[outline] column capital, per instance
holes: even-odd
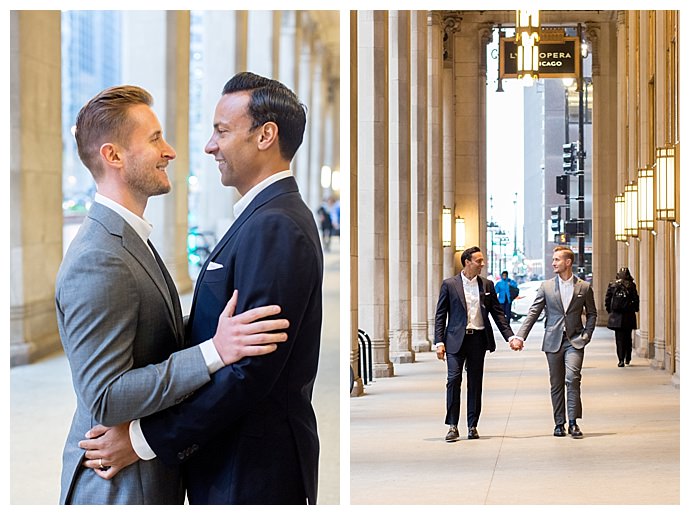
[[[453,35],[461,30],[461,24],[462,18],[458,13],[450,11],[452,12],[443,15],[442,23],[443,31],[443,59],[446,66],[450,65],[453,61]]]
[[[442,20],[442,16],[440,12],[438,11],[428,11],[427,18],[427,20],[428,26],[437,25],[441,26]]]
[[[591,44],[592,64],[592,75],[596,76],[600,75],[601,68],[600,67],[599,42],[599,37],[601,29],[600,25],[595,23],[588,23],[584,30],[584,34],[587,40],[589,40]]]
[[[482,73],[484,78],[486,78],[487,70],[487,61],[486,48],[493,40],[493,23],[485,23],[478,26],[478,33],[480,40],[480,63],[479,72]]]

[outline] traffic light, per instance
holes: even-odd
[[[570,177],[567,175],[560,175],[556,177],[556,190],[557,194],[564,195],[568,196],[570,187]]]
[[[551,221],[551,231],[556,233],[560,233],[560,207],[552,207],[551,210],[550,223]]]
[[[573,142],[571,143],[563,144],[563,172],[566,174],[573,174],[577,173],[578,169],[577,162],[577,143]]]

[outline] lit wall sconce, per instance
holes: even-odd
[[[540,33],[539,10],[516,10],[516,31],[515,40],[517,47],[517,75],[518,79],[523,78],[529,85],[533,80],[538,78],[539,64],[539,47]]]
[[[624,195],[617,195],[614,200],[615,210],[615,239],[618,241],[627,242],[627,237],[625,233],[625,202]]]
[[[638,191],[636,183],[630,183],[624,187],[625,208],[626,214],[624,232],[628,236],[638,237],[638,222],[637,218],[638,216]]]
[[[654,217],[655,213],[654,206],[654,171],[652,167],[638,169],[638,228],[642,230],[654,230]]]
[[[663,220],[675,221],[677,216],[676,211],[676,178],[675,149],[672,145],[656,148],[656,176],[657,180],[656,185],[656,219]]]
[[[452,224],[451,209],[443,206],[442,211],[442,247],[451,247],[451,238]]]
[[[331,184],[331,169],[328,165],[323,165],[321,171],[321,185],[323,189],[327,189],[330,188]]]
[[[341,178],[340,171],[338,170],[333,170],[331,177],[331,186],[334,192],[335,191],[340,191],[341,185]]]
[[[455,224],[456,238],[455,251],[463,251],[465,248],[465,219],[461,217],[455,217]]]

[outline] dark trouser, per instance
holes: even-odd
[[[619,362],[627,361],[628,363],[631,359],[632,347],[632,329],[615,329],[616,346],[617,354]]]
[[[512,303],[510,302],[503,302],[505,303],[501,304],[502,308],[509,324],[511,320],[511,309]]]
[[[581,372],[584,356],[584,349],[575,349],[564,336],[560,349],[555,352],[545,352],[549,368],[551,391],[551,396],[554,420],[557,425],[565,424],[566,408],[565,398],[567,389],[567,410],[568,420],[575,420],[582,417],[581,388]]]
[[[466,363],[467,373],[467,421],[468,427],[476,427],[480,416],[483,378],[484,360],[486,352],[486,338],[485,331],[476,331],[472,334],[466,334],[461,347],[457,353],[446,353],[448,371],[447,390],[447,410],[445,423],[449,425],[458,425],[460,413],[460,399],[462,376],[463,369]]]

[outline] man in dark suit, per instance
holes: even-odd
[[[513,336],[513,332],[498,301],[493,283],[489,280],[479,276],[484,264],[484,256],[477,246],[466,249],[461,256],[462,270],[460,274],[443,281],[436,310],[435,323],[435,344],[438,359],[447,359],[448,374],[446,399],[447,409],[445,421],[450,427],[445,439],[449,442],[457,441],[459,437],[457,425],[460,413],[460,396],[463,367],[467,369],[467,411],[468,439],[479,439],[477,427],[480,416],[484,361],[486,351],[493,352],[496,348],[493,332],[488,315],[491,314],[505,340]]]
[[[323,252],[313,215],[302,199],[288,166],[302,141],[306,120],[306,110],[293,92],[278,82],[249,73],[239,73],[226,84],[215,111],[213,135],[204,150],[218,161],[222,185],[235,187],[243,198],[235,205],[235,221],[208,258],[198,277],[188,327],[189,344],[208,339],[232,291],[239,290],[237,313],[266,303],[281,305],[281,315],[289,320],[288,338],[272,355],[246,359],[217,372],[205,386],[179,405],[133,422],[132,444],[141,458],[156,456],[169,465],[184,464],[190,504],[309,504],[316,503],[319,447],[315,415],[311,401],[319,354],[322,313]],[[129,447],[130,439],[126,433],[122,439],[109,439]],[[138,459],[130,454],[125,463]]]

